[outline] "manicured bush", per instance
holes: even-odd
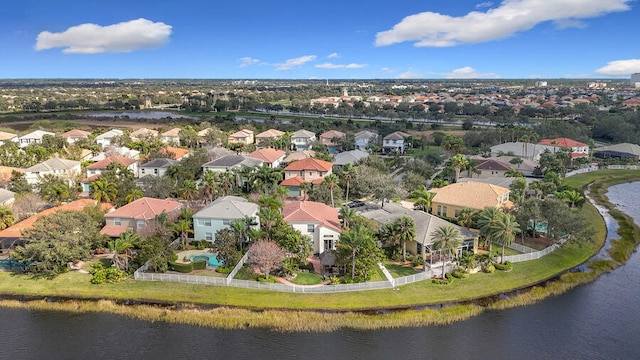
[[[483,264],[481,268],[482,272],[487,273],[493,273],[495,270],[495,266],[492,264]]]
[[[276,277],[271,276],[267,279],[264,274],[263,274],[258,277],[258,281],[261,282],[271,283],[275,283],[277,282],[275,278]]]
[[[452,271],[451,275],[456,278],[461,279],[467,278],[469,275],[469,271],[468,271],[461,269],[456,269]]]
[[[193,263],[182,263],[170,262],[169,265],[169,270],[178,272],[183,273],[189,273],[193,271],[194,269]]]
[[[494,264],[495,269],[503,271],[507,271],[512,269],[513,265],[508,261],[503,264],[498,263]]]
[[[118,268],[110,267],[105,268],[101,263],[96,263],[91,268],[90,272],[93,276],[90,283],[96,284],[109,283],[113,283],[118,282],[126,278],[126,274]]]
[[[193,261],[192,264],[194,270],[202,270],[206,269],[207,265],[207,261],[205,260],[196,260],[198,261]]]
[[[445,285],[451,283],[453,278],[451,274],[450,273],[446,273],[444,279],[440,278],[434,278],[432,279],[432,283],[436,284]]]
[[[229,267],[222,267],[220,266],[216,268],[216,272],[224,274],[228,274],[232,272],[233,268]]]

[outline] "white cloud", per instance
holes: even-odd
[[[37,37],[35,50],[43,50],[60,47],[64,48],[62,53],[71,53],[90,54],[108,52],[129,52],[141,49],[153,49],[165,45],[168,41],[172,31],[172,26],[159,22],[153,22],[143,18],[106,26],[102,26],[89,23],[73,26],[62,32],[54,33],[43,31]]]
[[[449,79],[486,79],[499,78],[500,76],[494,73],[481,73],[477,72],[474,68],[468,66],[452,70],[451,72],[443,74],[443,77]]]
[[[388,67],[384,67],[380,69],[382,71],[386,73],[393,73],[397,70]]]
[[[604,66],[596,70],[595,73],[602,75],[613,76],[628,76],[633,73],[640,73],[640,59],[628,59],[626,60],[618,60],[609,62]]]
[[[244,67],[252,65],[260,64],[262,62],[258,59],[257,59],[250,57],[243,57],[237,60],[240,62],[239,68],[240,67]]]
[[[356,64],[358,63],[342,64],[324,63],[322,64],[315,65],[316,68],[331,69],[354,69],[363,68],[369,65],[365,64]]]
[[[301,66],[308,62],[316,60],[317,56],[315,55],[305,55],[307,56],[303,56],[286,60],[284,63],[276,64],[275,63],[276,69],[277,70],[288,70],[294,67]]]
[[[475,6],[477,8],[488,8],[494,5],[494,3],[490,1],[488,1],[480,3]]]
[[[326,57],[330,59],[334,58],[338,58],[340,57],[338,53],[336,52],[330,54]]]
[[[629,5],[633,0],[505,0],[496,8],[489,9],[485,12],[473,11],[463,16],[455,17],[432,12],[424,12],[408,16],[390,30],[377,32],[375,46],[383,46],[410,41],[415,41],[415,46],[422,47],[440,47],[453,46],[468,43],[480,43],[505,38],[519,32],[529,30],[541,23],[551,21],[565,24],[570,23],[576,24],[577,20],[600,16],[613,12],[626,11],[630,9]]]
[[[400,74],[395,77],[397,79],[419,79],[423,77],[422,74],[419,74],[411,71],[407,71],[405,72]]]

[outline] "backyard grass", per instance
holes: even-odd
[[[296,277],[289,281],[292,283],[300,285],[314,285],[321,284],[323,280],[322,276],[314,273],[308,272],[296,272]]]
[[[418,271],[413,268],[413,267],[401,264],[389,262],[385,262],[384,265],[389,272],[391,274],[393,278],[397,278],[412,275],[418,273]]]

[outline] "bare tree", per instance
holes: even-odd
[[[282,262],[286,255],[284,250],[274,242],[272,241],[261,240],[254,243],[251,247],[248,252],[247,262],[251,265],[258,267],[261,272],[265,274],[265,278],[268,279],[270,272],[282,266]]]

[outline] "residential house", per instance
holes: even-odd
[[[105,215],[105,220],[106,224],[100,232],[112,237],[118,237],[129,229],[138,234],[147,235],[154,233],[158,224],[157,217],[162,214],[166,214],[168,221],[174,221],[180,214],[183,204],[173,199],[159,199],[143,197],[119,208]]]
[[[521,142],[508,142],[490,147],[490,154],[492,157],[507,156],[513,156],[531,160],[537,162],[539,161],[541,154],[547,151],[554,153],[560,149],[559,147]]]
[[[330,250],[334,250],[340,236],[342,230],[338,216],[338,210],[322,203],[310,201],[294,201],[286,204],[283,209],[283,220],[304,235],[309,235],[312,239],[314,253],[320,254]]]
[[[236,155],[236,152],[226,148],[222,147],[216,147],[218,146],[214,147],[207,147],[207,155],[209,159],[214,160],[229,155]]]
[[[198,137],[201,144],[207,144],[211,146],[221,146],[222,144],[222,139],[218,139],[216,143],[208,143],[211,141],[210,136],[211,135],[215,134],[215,132],[218,132],[222,134],[222,132],[221,131],[217,129],[215,130],[211,128],[207,128],[197,132]],[[212,132],[212,134],[209,133]]]
[[[259,229],[259,217],[258,219],[259,206],[243,198],[235,196],[225,196],[217,199],[204,208],[193,215],[194,238],[197,240],[206,240],[211,242],[215,242],[217,231],[225,228],[229,228],[234,221],[247,219],[248,217],[251,221],[251,227],[255,229]]]
[[[168,146],[166,146],[160,149],[160,153],[167,157],[167,158],[171,158],[175,160],[181,160],[184,158],[188,157],[190,154],[190,150],[188,149],[176,147]]]
[[[274,141],[281,138],[281,137],[286,133],[279,130],[274,129],[270,129],[268,130],[263,132],[255,136],[256,145],[260,146],[261,145],[267,144],[272,145]]]
[[[396,131],[384,137],[383,138],[382,153],[387,154],[392,152],[395,150],[402,154],[406,151],[408,147],[407,138],[411,136],[411,135],[400,131]]]
[[[173,128],[171,129],[166,131],[161,134],[161,141],[166,144],[180,144],[180,141],[179,134],[181,130],[180,128]]]
[[[0,132],[0,144],[3,144],[7,142],[17,142],[20,140],[19,139],[17,134],[1,131]]]
[[[25,170],[25,178],[28,183],[32,185],[39,183],[41,177],[45,175],[54,175],[59,177],[66,181],[67,184],[71,186],[78,181],[74,178],[81,174],[81,163],[78,161],[63,159],[54,157],[26,169]]]
[[[144,164],[139,166],[138,171],[138,177],[140,178],[146,175],[160,177],[164,176],[167,170],[170,166],[177,165],[181,162],[168,158],[156,158]]]
[[[640,162],[640,145],[629,143],[622,143],[608,146],[604,146],[596,148],[593,151],[594,156],[600,158],[604,159],[615,158],[620,159],[631,160],[636,162]]]
[[[87,139],[88,137],[91,133],[90,132],[78,129],[73,129],[71,130],[66,132],[61,135],[62,138],[66,139],[67,143],[71,145],[75,144],[75,142],[81,139]]]
[[[228,140],[227,138],[228,143],[239,143],[247,145],[255,143],[254,142],[254,132],[251,130],[246,129],[242,129],[242,130],[236,132],[228,136]]]
[[[571,149],[571,155],[570,153],[572,159],[578,158],[589,157],[589,145],[572,139],[566,138],[556,138],[554,139],[543,139],[537,144],[542,145],[554,146],[560,148]]]
[[[6,206],[10,205],[15,201],[15,197],[16,193],[6,189],[0,188],[0,205],[2,205]]]
[[[355,134],[355,145],[356,149],[362,150],[366,150],[369,145],[377,143],[378,134],[367,130],[363,130]]]
[[[458,248],[458,255],[465,251],[476,252],[478,244],[477,239],[477,234],[469,230],[433,215],[417,210],[410,209],[399,204],[390,202],[385,204],[384,207],[374,205],[358,208],[359,214],[366,218],[374,220],[381,226],[394,221],[402,216],[409,216],[414,220],[416,233],[415,238],[406,244],[407,251],[414,254],[421,255],[423,259],[434,252],[433,246],[435,235],[435,231],[442,226],[452,226],[458,230],[462,236],[463,241],[462,245]]]
[[[486,207],[511,208],[513,205],[509,198],[510,189],[490,184],[470,181],[451,184],[441,188],[430,189],[429,191],[435,194],[431,203],[431,213],[435,215],[450,218],[457,218],[461,210],[465,208],[469,208],[481,210]]]
[[[123,167],[128,169],[132,172],[134,176],[138,176],[138,165],[137,160],[126,158],[121,156],[113,155],[91,164],[86,167],[86,177],[82,179],[81,183],[83,192],[88,192],[91,190],[90,186],[91,182],[95,181],[112,163],[116,163]]]
[[[285,179],[279,184],[289,189],[289,196],[301,196],[300,184],[303,182],[310,182],[313,184],[320,184],[325,177],[332,173],[332,168],[333,164],[329,162],[312,158],[308,158],[290,163],[284,170]]]
[[[131,140],[136,141],[148,141],[153,140],[158,138],[159,132],[156,130],[145,128],[139,128],[132,132],[131,132],[129,136]]]
[[[253,152],[247,155],[248,158],[252,158],[257,159],[262,161],[270,167],[272,168],[276,168],[280,166],[284,159],[286,154],[284,151],[271,148],[263,148],[265,149],[260,149]]]
[[[55,133],[41,130],[36,130],[22,136],[18,137],[17,141],[20,148],[23,148],[31,144],[37,144],[42,143],[42,140],[45,135],[55,136]]]
[[[0,166],[0,188],[8,188],[9,183],[10,183],[13,176],[13,173],[16,172],[19,174],[24,174],[25,170],[26,169],[4,166]]]
[[[315,133],[302,129],[295,132],[291,135],[291,143],[293,148],[298,151],[305,150],[310,150],[312,146],[311,143],[317,140]]]
[[[115,145],[114,139],[123,135],[123,131],[118,129],[111,129],[99,135],[95,138],[96,143],[100,145],[104,149],[113,145]]]
[[[292,152],[284,158],[283,163],[286,164],[303,159],[315,157],[315,151],[311,150],[304,150],[300,151],[296,151]]]
[[[346,134],[342,132],[335,130],[329,130],[329,131],[322,133],[319,137],[320,142],[325,145],[328,149],[330,153],[336,153],[340,151],[341,146],[339,142],[340,139],[346,139]]]
[[[368,152],[361,150],[358,149],[339,153],[334,156],[333,166],[344,166],[348,164],[353,165],[362,159],[369,156]]]
[[[105,148],[102,152],[92,157],[90,160],[95,162],[100,161],[110,156],[119,156],[136,160],[140,159],[140,151],[136,150],[123,146],[122,147],[114,145],[110,145]]]
[[[247,158],[241,155],[227,155],[220,158],[211,161],[206,163],[202,166],[203,172],[209,171],[213,171],[219,173],[232,170],[241,168],[245,166],[252,168],[257,168],[263,165],[263,161],[258,159],[252,158]]]

